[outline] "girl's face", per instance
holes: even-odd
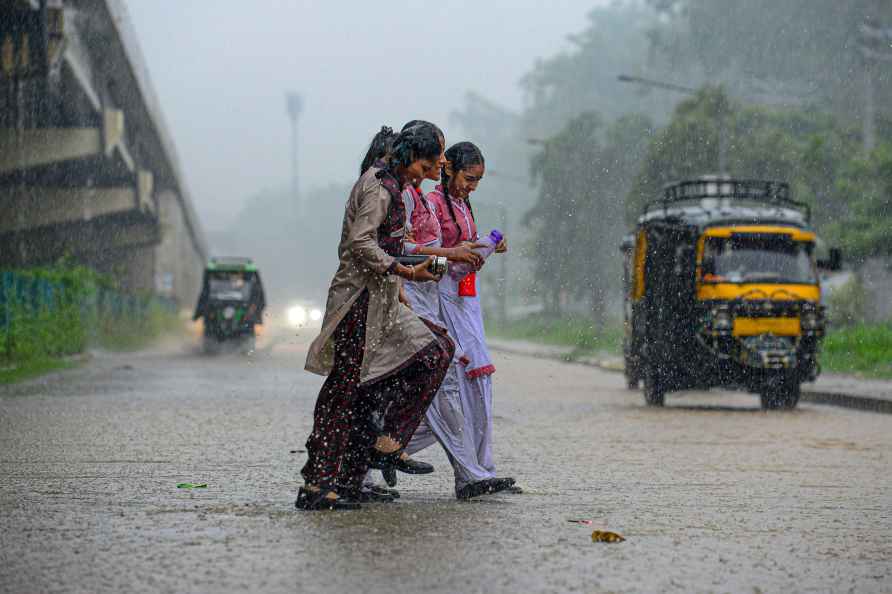
[[[416,185],[426,178],[435,181],[439,179],[441,167],[445,164],[445,157],[442,142],[441,144],[441,151],[439,157],[428,159],[420,159],[415,161],[406,168],[407,179]]]
[[[475,191],[485,172],[485,167],[481,164],[468,166],[468,167],[450,176],[449,191],[450,195],[460,199],[466,199],[471,193]]]

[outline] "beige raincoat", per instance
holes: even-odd
[[[377,239],[378,230],[386,218],[392,197],[375,174],[380,170],[372,166],[356,183],[351,191],[344,218],[340,243],[338,249],[340,264],[330,286],[321,333],[310,346],[305,369],[321,375],[327,375],[332,372],[334,357],[334,331],[355,301],[366,288],[370,292],[366,327],[365,351],[360,374],[360,384],[370,383],[397,371],[411,360],[413,356],[434,341],[433,333],[411,310],[399,301],[400,277],[386,273],[395,260],[379,246]]]

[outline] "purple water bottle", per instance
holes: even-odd
[[[486,245],[476,248],[473,251],[484,259],[488,258],[495,250],[496,246],[503,240],[503,234],[499,231],[494,229],[486,236],[476,242]],[[449,274],[456,280],[461,280],[474,270],[473,266],[467,263],[460,262],[450,265],[449,270]]]

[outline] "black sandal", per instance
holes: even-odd
[[[329,510],[355,510],[361,508],[360,503],[355,501],[347,501],[340,498],[333,498],[326,497],[331,493],[336,493],[330,489],[321,489],[317,492],[311,491],[301,486],[294,506],[298,509],[306,511]]]

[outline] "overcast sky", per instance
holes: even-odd
[[[289,88],[302,94],[306,105],[300,122],[299,159],[302,188],[353,180],[366,144],[383,123],[396,127],[413,118],[430,119],[448,129],[448,113],[460,106],[465,92],[472,89],[509,108],[520,109],[524,100],[518,82],[540,56],[549,56],[569,47],[565,37],[584,28],[586,13],[600,0],[440,0],[436,1],[388,0],[383,2],[306,0],[129,0],[128,6],[154,85],[184,165],[187,180],[207,230],[226,225],[246,198],[260,189],[288,184],[290,141],[284,94]]]

